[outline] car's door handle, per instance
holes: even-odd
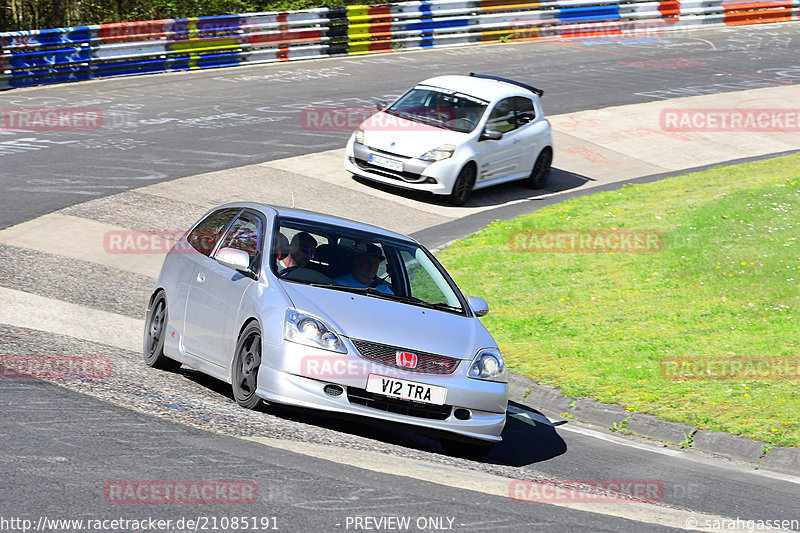
[[[205,274],[202,272],[198,272],[197,276],[196,278],[199,283],[203,283],[205,280]]]
[[[516,140],[515,138],[512,142],[512,143],[516,143],[520,142],[521,139],[517,138]]]

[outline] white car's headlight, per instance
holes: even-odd
[[[294,309],[288,309],[286,313],[284,332],[284,339],[288,341],[341,353],[348,353],[337,334],[333,332],[331,328],[321,320],[313,316]]]
[[[495,381],[504,381],[507,379],[506,374],[504,360],[500,351],[494,348],[486,348],[479,351],[473,361],[467,374],[471,378]]]
[[[363,129],[359,128],[355,133],[355,139],[354,139],[356,143],[362,144],[364,143],[364,139],[365,133]]]
[[[457,146],[450,144],[446,144],[438,147],[434,149],[428,151],[418,158],[425,161],[437,161],[446,159],[452,156]]]

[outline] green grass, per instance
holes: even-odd
[[[438,256],[465,293],[482,296],[490,302],[491,312],[482,320],[500,344],[510,369],[538,382],[558,386],[566,395],[590,398],[710,430],[739,434],[780,446],[800,446],[800,381],[796,379],[667,379],[661,363],[669,359],[685,366],[703,359],[778,357],[798,361],[800,352],[800,154],[776,159],[727,167],[581,197],[508,221],[494,221],[485,229],[453,244]],[[661,230],[664,248],[654,253],[521,253],[512,250],[511,235],[522,230],[610,230]]]

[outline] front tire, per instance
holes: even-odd
[[[159,292],[155,298],[148,311],[146,322],[143,351],[145,363],[150,367],[163,370],[174,371],[181,367],[181,363],[165,356],[163,351],[168,320],[168,312],[166,298],[164,292]]]
[[[542,151],[537,158],[528,181],[529,187],[533,189],[542,189],[546,184],[549,179],[553,154],[551,148],[547,147]]]
[[[232,373],[232,386],[234,398],[239,405],[248,409],[258,409],[264,402],[256,395],[258,371],[261,363],[261,334],[259,325],[255,322],[246,327],[237,344]]]
[[[476,179],[476,167],[472,164],[467,164],[460,172],[453,186],[450,196],[450,202],[457,206],[463,206],[469,198]]]

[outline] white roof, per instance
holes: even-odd
[[[509,83],[501,81],[470,76],[454,75],[446,75],[427,79],[420,82],[416,85],[421,85],[432,86],[457,91],[486,100],[492,101],[509,96],[519,95],[536,96],[525,88]]]

